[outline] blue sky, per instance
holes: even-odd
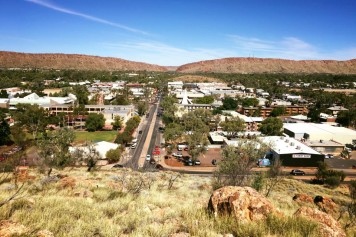
[[[182,0],[14,0],[0,0],[0,50],[36,53],[72,53],[116,57],[125,59],[162,65],[177,65],[204,60],[228,57],[250,57],[299,59],[329,59],[344,60],[356,58],[356,0]]]

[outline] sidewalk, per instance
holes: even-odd
[[[158,106],[154,112],[153,117],[151,123],[146,125],[147,126],[149,126],[149,130],[147,135],[146,138],[143,148],[140,154],[138,164],[139,168],[141,168],[144,166],[145,160],[146,155],[149,147],[152,136],[153,131],[154,127],[157,118],[157,114]]]

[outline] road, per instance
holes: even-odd
[[[157,100],[149,109],[149,116],[143,121],[141,126],[142,134],[137,135],[138,142],[137,140],[137,145],[135,149],[130,149],[129,154],[128,161],[122,165],[126,166],[124,167],[129,167],[137,171],[140,167],[140,158],[143,159],[146,157],[146,154],[152,154],[155,144],[155,142],[159,125],[159,119],[156,119],[157,109],[161,100]],[[153,121],[155,127],[151,128]],[[147,167],[146,160],[145,162],[144,168]],[[150,129],[154,130],[150,133]]]

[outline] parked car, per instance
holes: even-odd
[[[293,170],[289,173],[292,175],[296,175],[294,176],[299,175],[305,175],[305,172],[301,170]]]
[[[138,130],[140,131],[137,133],[142,134],[142,130]]]
[[[200,160],[196,160],[195,163],[195,165],[200,165],[201,164]]]
[[[135,143],[131,145],[131,149],[135,149],[136,148],[136,144],[138,143]]]
[[[146,161],[150,161],[151,159],[151,155],[147,154],[146,157]]]
[[[325,159],[329,159],[330,157],[330,159],[335,157],[331,154],[325,154]]]
[[[188,151],[188,147],[186,147],[185,146],[184,151]]]
[[[193,166],[193,161],[189,159],[189,160],[184,161],[184,165],[189,166]]]
[[[213,159],[211,163],[213,164],[211,165],[217,165],[217,160],[215,159]]]
[[[154,167],[159,170],[163,170],[165,168],[160,164],[158,164]]]
[[[173,156],[181,158],[182,156],[183,155],[179,152],[171,154],[173,155]]]
[[[124,166],[120,164],[115,164],[115,165],[111,167],[113,168],[124,168]]]
[[[155,159],[151,158],[153,159],[150,159],[149,163],[152,164],[156,164],[156,163]]]

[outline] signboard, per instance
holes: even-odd
[[[292,154],[292,158],[311,158],[311,155],[309,154]]]

